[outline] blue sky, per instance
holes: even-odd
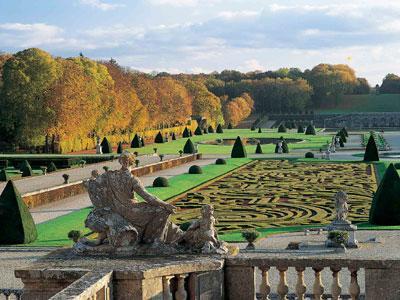
[[[358,77],[367,77],[371,84],[379,83],[387,73],[400,73],[400,0],[384,0],[380,1],[364,0],[341,1],[267,0],[72,0],[0,0],[0,51],[15,52],[28,47],[38,47],[58,56],[75,56],[82,52],[87,56],[96,59],[114,58],[122,65],[145,71],[190,72],[207,72],[235,69],[242,71],[276,69],[282,67],[292,67],[309,68],[321,62],[332,63],[346,63],[356,69]]]

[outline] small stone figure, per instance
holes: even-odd
[[[178,243],[182,243],[190,246],[194,250],[203,253],[218,253],[222,254],[227,252],[227,248],[223,242],[218,241],[216,232],[215,227],[214,208],[210,205],[203,205],[201,212],[201,218],[197,220],[192,223]]]
[[[103,154],[102,149],[102,147],[100,143],[100,139],[101,138],[97,137],[96,153],[97,154]]]
[[[283,143],[284,142],[280,141],[278,143],[278,154],[282,154],[283,152],[283,148],[282,147]]]
[[[348,212],[349,210],[347,202],[347,194],[344,192],[342,191],[338,191],[334,197],[335,201],[336,216],[335,220],[343,221],[347,221]]]

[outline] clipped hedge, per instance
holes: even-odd
[[[243,158],[247,157],[247,155],[245,147],[239,135],[236,139],[231,152],[231,157],[234,158]]]
[[[182,134],[183,139],[184,138],[186,138],[190,137],[190,133],[188,128],[186,126]]]
[[[305,158],[314,158],[314,154],[312,152],[309,152],[305,153]]]
[[[105,154],[109,154],[113,152],[112,149],[111,143],[108,141],[107,137],[104,137],[101,143],[102,148],[102,152]]]
[[[304,127],[301,125],[299,125],[297,131],[297,133],[304,133]]]
[[[260,143],[257,143],[256,149],[255,152],[257,154],[263,154],[262,148]]]
[[[1,169],[0,172],[0,182],[6,182],[10,180],[10,176],[8,174],[5,169]]]
[[[153,187],[168,187],[169,185],[168,179],[164,177],[157,177],[153,182]]]
[[[172,140],[176,140],[177,139],[175,134],[173,131],[172,135],[171,139],[172,137]]]
[[[233,129],[233,125],[230,123],[229,122],[227,129]]]
[[[197,135],[203,135],[203,133],[200,127],[201,126],[198,126],[195,131],[194,134]]]
[[[154,142],[157,143],[164,143],[164,139],[162,135],[161,131],[159,131],[156,136]]]
[[[31,166],[27,160],[24,160],[21,164],[19,169],[22,173],[22,177],[28,177],[33,175],[32,167]]]
[[[196,165],[193,165],[189,168],[188,173],[191,174],[202,174],[203,172],[200,166]]]
[[[386,171],[378,188],[374,196],[370,210],[369,221],[371,224],[391,226],[389,225],[400,225],[400,179],[396,169],[393,164],[390,164]]]
[[[142,143],[140,138],[138,134],[135,134],[135,135],[131,142],[131,148],[140,148],[142,147]]]
[[[305,133],[307,135],[316,135],[316,132],[314,126],[310,124],[310,125],[307,126]]]
[[[36,228],[32,217],[20,194],[11,180],[9,180],[0,197],[0,244],[27,244],[36,240],[37,236]]]
[[[185,144],[183,149],[183,153],[188,154],[194,154],[196,152],[195,149],[194,145],[190,139],[188,139]]]
[[[258,133],[262,133],[261,126],[258,130]]]
[[[217,128],[216,129],[216,133],[221,134],[223,133],[223,130],[221,124],[218,124]]]
[[[364,155],[364,161],[379,161],[379,154],[375,141],[374,137],[371,134],[367,144]]]
[[[122,154],[123,150],[123,147],[122,142],[120,142],[118,143],[117,152],[118,154]]]
[[[214,133],[215,132],[213,127],[212,126],[211,124],[208,128],[208,133]]]
[[[221,158],[218,158],[215,163],[217,165],[225,165],[226,164],[226,160]]]

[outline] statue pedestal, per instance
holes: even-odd
[[[352,224],[351,223],[350,221],[342,220],[334,220],[327,228],[328,232],[333,231],[344,231],[348,232],[349,235],[348,240],[345,246],[348,248],[358,248],[358,241],[356,240],[356,236],[357,226]],[[335,243],[328,239],[326,242],[326,246],[333,246],[336,244]]]

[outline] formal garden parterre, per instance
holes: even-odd
[[[218,230],[221,234],[252,228],[263,228],[322,224],[326,224],[334,218],[334,207],[333,196],[338,190],[343,190],[349,195],[350,207],[349,219],[356,223],[368,221],[368,217],[372,196],[377,186],[373,164],[363,163],[346,163],[294,162],[286,160],[257,160],[200,189],[170,201],[180,209],[173,218],[175,222],[182,224],[196,218],[202,205],[207,204],[214,204]]]

